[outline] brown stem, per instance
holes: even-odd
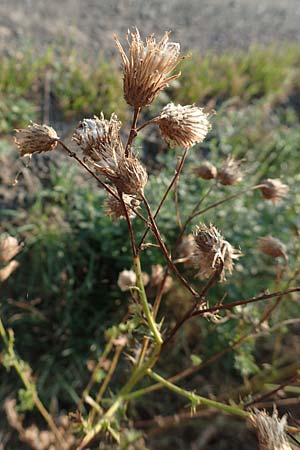
[[[233,308],[236,306],[243,305],[260,301],[265,300],[272,299],[272,298],[284,296],[294,292],[300,292],[300,287],[295,287],[297,288],[292,288],[285,291],[280,291],[269,294],[264,294],[260,296],[255,297],[248,299],[238,301],[226,304],[219,305],[201,310],[202,311],[197,311],[191,316],[197,316],[202,315],[206,313],[210,313],[222,310],[228,310]]]
[[[168,337],[164,341],[162,347],[162,352],[174,337],[178,331],[183,325],[187,321],[193,316],[196,308],[198,308],[205,299],[205,297],[210,288],[216,283],[223,269],[223,264],[220,262],[219,266],[215,272],[210,278],[199,294],[199,298],[194,302],[192,306],[182,318],[181,318],[170,332]]]
[[[247,193],[250,191],[254,190],[259,189],[264,186],[263,184],[259,184],[247,189],[240,191],[225,198],[219,201],[212,204],[200,211],[198,211],[191,215],[189,221],[191,221],[196,217],[226,202],[238,197],[239,196]]]
[[[125,151],[125,156],[128,157],[129,155],[129,153],[130,147],[137,134],[137,130],[136,127],[138,118],[141,108],[139,107],[137,108],[135,108],[134,111],[133,119],[130,132],[126,146]]]
[[[185,149],[181,158],[181,160],[175,173],[170,183],[157,208],[153,216],[155,220],[160,211],[168,195],[175,183],[181,172],[188,153],[188,149]],[[140,249],[149,231],[149,226],[145,231],[145,232],[138,247]]]
[[[192,288],[186,279],[182,276],[177,268],[171,259],[168,251],[161,237],[150,208],[150,206],[147,200],[144,195],[145,194],[142,194],[142,198],[146,207],[150,221],[152,225],[152,230],[162,251],[169,266],[184,286],[190,291],[193,296],[198,298],[199,294]]]

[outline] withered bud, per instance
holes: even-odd
[[[171,103],[164,107],[160,114],[154,121],[158,123],[163,137],[169,146],[177,145],[185,148],[189,148],[203,141],[211,127],[209,120],[210,114],[204,113],[202,108],[199,108],[193,105],[182,106]]]
[[[208,161],[204,161],[199,167],[195,168],[194,172],[201,178],[205,180],[215,179],[217,176],[217,169],[213,164]]]
[[[278,239],[270,235],[263,237],[261,237],[258,242],[260,250],[267,255],[268,255],[274,258],[283,257],[287,260],[288,259],[286,246]]]
[[[293,450],[289,442],[285,432],[286,420],[286,416],[284,416],[280,419],[279,419],[277,410],[274,410],[273,415],[269,416],[266,411],[260,411],[255,409],[253,414],[251,415],[250,420],[257,430],[259,445],[259,450]]]
[[[9,261],[22,250],[22,245],[18,243],[17,239],[13,237],[8,235],[9,236],[3,236],[0,240],[0,263],[4,263]]]
[[[46,125],[40,125],[33,123],[24,129],[17,129],[16,132],[15,142],[20,151],[20,156],[31,155],[35,153],[40,153],[54,150],[57,146],[58,137],[55,130],[51,127]]]
[[[84,155],[89,158],[97,162],[103,159],[112,158],[114,152],[121,153],[121,143],[119,133],[121,127],[121,123],[114,112],[111,116],[109,121],[105,119],[102,112],[99,119],[96,115],[93,119],[83,119],[78,125],[74,132],[72,138],[81,148]]]
[[[130,289],[132,287],[136,285],[136,273],[132,270],[122,270],[124,271],[120,272],[117,283],[121,291],[126,291]]]
[[[218,170],[217,177],[218,181],[223,185],[234,185],[241,181],[243,177],[242,171],[240,170],[240,166],[242,162],[243,161],[238,161],[231,157],[228,157],[221,168]]]
[[[141,38],[138,29],[131,33],[128,30],[127,39],[129,47],[128,57],[118,39],[115,35],[115,41],[123,62],[123,82],[124,96],[127,103],[135,108],[139,108],[151,104],[160,91],[166,87],[170,81],[178,77],[181,73],[170,76],[169,75],[183,58],[179,56],[180,54],[180,45],[177,43],[169,42],[169,32],[165,33],[161,40],[157,42],[153,34],[146,39],[146,46]]]
[[[240,251],[235,249],[229,242],[224,239],[220,233],[211,223],[208,228],[204,223],[195,228],[194,234],[194,238],[196,245],[196,249],[193,256],[193,266],[199,270],[197,276],[200,278],[210,278],[219,268],[222,263],[222,270],[220,274],[220,281],[226,280],[226,273],[232,274],[234,264],[234,260],[238,259],[242,254]]]
[[[137,194],[142,193],[146,184],[148,179],[148,175],[146,169],[140,162],[137,158],[122,158],[119,162],[116,177],[111,179],[119,190],[124,193],[129,195],[133,195]]]
[[[112,221],[119,219],[125,218],[126,216],[123,204],[120,200],[109,194],[107,199],[104,205],[105,214],[110,217]],[[128,213],[129,217],[134,217],[135,215],[130,207],[138,208],[140,204],[140,201],[134,197],[123,193],[123,200]],[[117,190],[114,190],[115,194],[118,196]]]
[[[282,183],[280,179],[271,179],[269,178],[262,181],[262,187],[260,188],[262,192],[264,198],[270,200],[274,203],[275,203],[280,200],[286,196],[289,190],[289,187],[285,184]]]
[[[158,286],[162,281],[164,278],[164,270],[161,264],[152,265],[151,270],[150,285],[154,286]],[[173,284],[173,280],[171,276],[167,275],[164,285],[163,292],[164,293],[168,292],[171,288]]]

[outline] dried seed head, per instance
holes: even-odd
[[[23,245],[19,245],[17,239],[11,236],[6,236],[1,238],[0,243],[0,263],[4,263],[10,261],[13,257],[19,253]]]
[[[275,409],[272,416],[270,416],[264,411],[255,410],[250,419],[253,424],[257,429],[259,445],[259,450],[292,450],[285,432],[286,420],[286,416],[283,416],[280,420],[278,417],[278,413]]]
[[[272,179],[268,178],[270,179],[263,180],[261,190],[264,198],[270,200],[274,203],[275,203],[280,200],[288,194],[289,188],[288,186],[282,183],[280,179]]]
[[[158,286],[162,281],[164,278],[164,271],[163,266],[159,264],[151,266],[151,270],[150,285],[154,286]],[[168,292],[171,288],[173,284],[173,280],[171,276],[167,275],[164,285],[163,293],[164,293]]]
[[[105,119],[103,113],[101,113],[100,118],[94,115],[94,119],[85,119],[80,122],[73,135],[72,138],[81,148],[85,156],[97,162],[107,158],[111,158],[114,152],[119,153],[121,152],[121,143],[119,133],[121,127],[121,123],[114,112],[111,116],[109,121]]]
[[[287,252],[286,247],[279,239],[272,237],[274,236],[268,235],[270,236],[261,237],[258,242],[260,250],[267,255],[271,256],[271,257],[275,258],[283,256],[286,260],[288,258],[287,256]]]
[[[122,202],[112,195],[109,194],[104,206],[105,214],[110,217],[112,221],[127,217],[126,216],[125,211]],[[128,213],[129,217],[136,217],[130,207],[138,208],[140,204],[140,201],[134,197],[123,193],[123,200]],[[115,194],[118,196],[117,190],[114,190]]]
[[[226,275],[227,273],[231,274],[233,271],[234,261],[242,255],[240,251],[235,249],[229,242],[225,240],[216,228],[212,224],[208,227],[204,224],[202,224],[194,230],[194,238],[196,245],[196,249],[193,256],[193,264],[199,271],[197,276],[204,279],[212,276],[220,266],[222,263],[222,270],[220,276],[220,281],[226,280]]]
[[[146,170],[137,158],[121,158],[118,164],[118,171],[117,169],[116,177],[112,177],[111,179],[119,190],[125,194],[134,195],[142,193],[146,184],[148,179],[148,175]]]
[[[240,171],[240,166],[242,162],[243,161],[237,161],[233,158],[232,157],[228,157],[221,168],[218,170],[217,177],[218,181],[223,185],[234,185],[240,181],[242,180],[243,176],[241,169]]]
[[[57,147],[57,143],[58,137],[55,130],[51,127],[46,125],[40,125],[33,123],[25,129],[17,129],[16,132],[15,142],[20,151],[21,156],[30,155],[37,153],[45,152],[53,150]]]
[[[7,265],[0,269],[0,282],[2,282],[6,280],[19,266],[19,262],[15,261],[17,260],[11,260]]]
[[[208,161],[204,161],[201,165],[194,170],[195,173],[201,178],[205,180],[208,180],[213,179],[217,177],[217,170],[215,166],[209,162]]]
[[[132,270],[122,270],[124,271],[120,272],[117,283],[122,292],[131,289],[129,288],[136,285],[136,275],[134,271]]]
[[[170,103],[164,107],[161,113],[155,120],[159,125],[162,134],[164,138],[169,146],[176,145],[181,146],[185,148],[189,148],[203,141],[211,127],[208,119],[211,114],[204,113],[202,108],[197,108],[199,107],[189,105],[185,106],[177,105]]]
[[[128,32],[127,39],[129,46],[129,54],[127,56],[121,44],[115,35],[115,41],[123,62],[123,83],[124,95],[126,102],[135,108],[143,107],[151,104],[160,91],[166,87],[170,81],[178,77],[180,73],[169,77],[169,75],[183,58],[179,56],[180,54],[180,45],[177,43],[169,42],[169,32],[165,33],[161,40],[157,42],[153,34],[146,39],[146,47],[144,44],[137,29],[134,32]]]

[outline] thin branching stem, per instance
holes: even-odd
[[[125,156],[128,157],[129,155],[129,151],[133,141],[135,138],[137,134],[137,129],[136,129],[138,118],[141,108],[136,108],[134,111],[132,123],[131,128],[126,146],[125,151]]]

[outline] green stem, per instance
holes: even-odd
[[[140,260],[137,254],[134,258],[134,265],[137,278],[137,285],[139,289],[139,295],[142,305],[144,313],[147,319],[148,325],[154,337],[157,344],[161,345],[163,341],[152,314],[150,310],[142,278],[142,274]]]
[[[186,391],[185,389],[181,388],[174,384],[166,380],[162,377],[154,372],[150,369],[148,369],[147,372],[150,377],[156,381],[170,390],[186,398],[195,404],[201,404],[230,414],[237,415],[241,417],[249,417],[249,413],[236,406],[229,405],[218,402],[198,395],[192,392]]]

